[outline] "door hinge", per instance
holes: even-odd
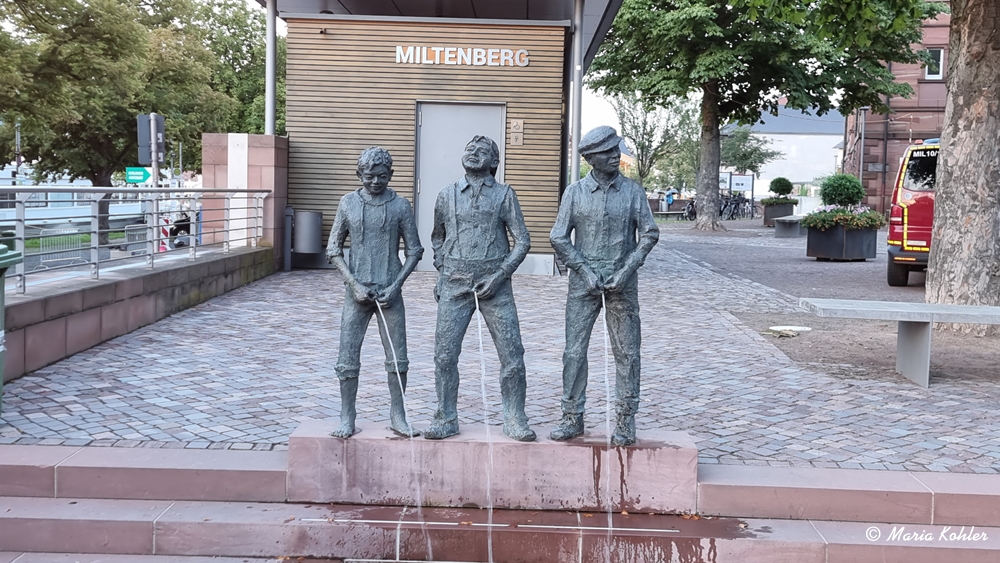
[[[418,114],[418,127],[422,127],[422,111],[419,111]]]
[[[417,194],[420,194],[421,188],[421,183],[419,179],[418,178],[417,183],[416,190]]]

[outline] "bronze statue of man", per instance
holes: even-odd
[[[355,422],[361,346],[371,318],[375,314],[385,354],[385,365],[390,395],[390,427],[395,433],[405,436],[418,435],[406,420],[403,399],[406,387],[408,363],[406,343],[405,312],[401,291],[402,285],[415,268],[423,253],[410,203],[387,187],[393,175],[391,154],[379,147],[369,147],[358,158],[357,175],[364,186],[342,197],[327,246],[327,257],[342,274],[347,288],[341,322],[340,341],[336,371],[340,383],[341,399],[340,425],[331,435],[347,439],[356,432]],[[405,263],[400,262],[398,252],[400,239],[404,244]],[[344,257],[344,244],[349,237],[351,244],[348,261]],[[379,306],[383,315],[376,314]]]
[[[525,412],[526,376],[518,317],[513,296],[510,277],[527,255],[530,245],[529,236],[515,192],[510,186],[497,182],[494,176],[500,162],[498,145],[487,137],[477,135],[468,144],[462,157],[465,177],[440,191],[435,204],[432,240],[435,266],[439,273],[435,294],[438,304],[435,344],[435,381],[438,405],[432,424],[423,434],[427,439],[442,439],[458,433],[457,404],[459,384],[458,362],[464,336],[478,305],[495,344],[501,364],[500,383],[504,417],[503,432],[517,441],[533,441],[537,436],[528,426]]]
[[[609,337],[616,364],[616,423],[611,440],[617,447],[635,443],[635,415],[638,408],[640,389],[640,353],[641,337],[639,311],[637,271],[658,240],[659,233],[642,186],[619,173],[621,139],[612,127],[601,126],[587,133],[580,141],[579,152],[593,168],[586,177],[566,188],[550,238],[553,248],[570,270],[565,322],[566,346],[563,357],[563,374],[562,421],[550,434],[550,439],[564,441],[584,433],[583,417],[588,375],[587,353],[594,324],[603,305],[606,309]]]

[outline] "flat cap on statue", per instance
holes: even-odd
[[[621,139],[614,128],[609,126],[599,126],[586,133],[581,139],[579,146],[579,153],[584,156],[592,154],[600,153],[619,146]]]

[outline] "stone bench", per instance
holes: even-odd
[[[658,211],[653,213],[655,217],[660,217],[668,219],[672,216],[676,216],[679,217],[683,215],[685,211],[668,211],[662,212]]]
[[[795,215],[780,217],[774,219],[774,225],[775,229],[774,234],[775,238],[792,238],[800,236],[805,233],[800,228],[800,222],[803,216]]]
[[[896,371],[908,379],[926,388],[929,384],[929,373],[932,327],[933,323],[952,323],[1000,325],[1000,307],[897,302],[827,299],[800,299],[800,305],[822,317],[849,318],[898,321],[896,360]]]

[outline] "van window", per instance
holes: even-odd
[[[903,187],[908,190],[913,191],[924,191],[933,190],[935,186],[937,157],[940,149],[918,149],[911,152],[906,168],[905,176],[903,179]]]

